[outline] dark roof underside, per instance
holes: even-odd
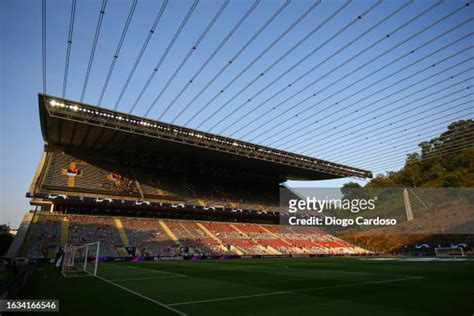
[[[98,109],[119,115],[128,116],[125,114],[54,97],[39,95],[39,105],[41,126],[45,144],[49,147],[59,147],[66,151],[74,151],[83,153],[92,152],[100,154],[105,154],[109,157],[115,157],[119,160],[132,159],[136,161],[151,159],[155,156],[175,156],[182,160],[187,160],[193,164],[201,161],[219,166],[261,174],[266,174],[283,179],[316,180],[340,178],[346,176],[371,177],[371,172],[354,168],[354,174],[349,174],[346,169],[344,174],[337,171],[337,166],[348,167],[331,163],[331,169],[326,172],[298,166],[294,166],[277,161],[270,161],[235,153],[223,152],[211,146],[206,148],[198,146],[138,133],[132,130],[119,129],[112,126],[102,125],[86,119],[79,120],[74,115],[70,116],[63,113],[55,113],[48,109],[47,101],[53,99],[66,101],[90,109]],[[184,128],[159,122],[168,126],[182,129]],[[249,145],[265,148],[254,144]],[[213,134],[203,133],[209,135]]]

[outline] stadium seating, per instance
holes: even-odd
[[[167,255],[171,255],[175,254],[172,247],[176,245],[166,234],[156,220],[139,219],[129,218],[123,218],[121,221],[129,240],[130,244],[138,248],[139,250],[139,254],[147,254],[152,256]]]
[[[219,244],[209,236],[193,221],[167,221],[166,224],[170,227],[173,232],[181,227],[183,231],[185,231],[187,235],[192,237],[187,237],[184,239],[179,239],[179,241],[182,245],[186,247],[190,247],[192,252],[198,254],[204,254],[208,255],[215,254],[220,254],[226,251],[220,249]]]
[[[278,210],[278,199],[276,195],[260,190],[259,194],[255,194],[251,188],[247,188],[237,183],[228,182],[220,184],[218,178],[214,181],[205,177],[188,178],[175,174],[171,176],[167,174],[156,174],[156,171],[136,167],[132,168],[118,167],[95,161],[87,160],[61,152],[48,152],[44,178],[41,188],[47,192],[56,191],[69,191],[116,196],[126,196],[160,202],[173,203],[181,203],[212,207],[225,207],[257,210],[262,211],[273,211]],[[68,170],[74,170],[74,173],[68,173]]]
[[[25,255],[32,258],[53,256],[60,244],[61,238],[61,224],[67,224],[67,243],[72,246],[101,241],[100,255],[113,257],[128,255],[124,250],[125,246],[137,247],[136,255],[161,256],[188,255],[198,254],[213,255],[229,254],[234,255],[312,254],[339,254],[362,253],[366,251],[321,231],[310,228],[286,228],[274,225],[182,220],[162,220],[147,218],[141,218],[80,215],[36,212],[24,246],[26,250]]]
[[[45,189],[58,189],[71,190],[73,187],[75,191],[93,192],[96,193],[105,193],[123,195],[139,196],[139,191],[134,179],[126,175],[120,170],[109,168],[102,168],[98,163],[91,164],[64,153],[52,152],[48,154],[48,160],[49,168],[47,168],[43,185]],[[67,171],[72,165],[78,171],[78,175],[68,175]],[[72,177],[75,181],[70,181]]]
[[[79,216],[69,216],[69,245],[78,245],[100,241],[100,255],[105,256],[120,256],[120,249],[124,246],[121,241],[119,234],[114,224],[112,217]]]
[[[32,258],[51,257],[55,254],[60,242],[60,228],[62,217],[60,216],[37,215],[32,222],[23,247],[23,255]]]

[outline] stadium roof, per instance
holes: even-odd
[[[102,108],[44,94],[39,94],[39,108],[42,133],[47,146],[59,147],[68,150],[92,151],[106,154],[110,156],[126,156],[144,158],[151,157],[155,154],[166,153],[174,155],[186,160],[205,161],[240,169],[277,176],[286,179],[314,180],[319,179],[331,179],[345,177],[358,177],[365,178],[373,176],[370,171],[360,169],[327,161],[280,150],[196,130]]]

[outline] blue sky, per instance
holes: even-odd
[[[257,57],[315,2],[306,0],[293,0],[229,66],[229,61],[285,2],[262,0],[235,33],[162,117],[165,110],[254,2],[241,0],[231,0],[223,12],[148,114],[149,119],[161,117],[165,121],[200,129],[369,169],[377,173],[398,168],[402,165],[406,153],[416,150],[417,144],[438,134],[453,120],[473,117],[472,98],[466,88],[473,84],[472,57],[473,5],[456,11],[465,1],[385,1],[378,5],[373,1],[354,1],[284,58],[277,61],[313,29],[343,5],[344,1],[323,1],[287,34],[256,61]],[[1,223],[10,222],[16,226],[29,205],[24,197],[43,149],[38,116],[37,93],[42,91],[41,44],[41,1],[25,0],[5,0],[0,3],[1,25],[1,120],[0,175]],[[129,112],[193,2],[189,0],[170,1],[153,35],[121,102],[117,104],[118,97],[163,1],[139,0],[101,106]],[[133,112],[139,116],[145,113],[220,7],[224,1],[200,0]],[[97,104],[115,51],[132,4],[131,0],[108,0],[84,99],[86,103]],[[66,98],[80,100],[100,8],[101,1],[88,0],[77,3]],[[61,96],[63,83],[71,1],[47,0],[47,93]],[[311,183],[318,186],[339,186],[344,180]],[[208,82],[227,65],[214,82]],[[236,79],[240,72],[251,64],[250,68]],[[318,47],[305,61],[299,62]]]

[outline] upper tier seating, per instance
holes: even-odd
[[[180,203],[214,207],[225,207],[257,210],[262,211],[274,211],[278,209],[278,197],[273,193],[266,192],[271,188],[277,189],[277,184],[260,185],[254,184],[250,187],[230,178],[223,182],[218,178],[208,178],[202,175],[190,177],[184,174],[178,173],[171,175],[167,169],[160,170],[110,165],[105,162],[97,162],[89,159],[87,160],[64,153],[54,152],[49,152],[41,188],[47,192],[56,191],[72,191],[80,193],[88,193],[118,196],[130,196],[138,199],[153,200],[170,203]],[[71,169],[75,172],[67,172]],[[259,190],[254,190],[255,186]]]
[[[49,153],[49,168],[47,168],[43,184],[48,188],[53,187],[55,188],[62,187],[66,189],[73,187],[76,191],[78,189],[87,192],[102,192],[111,194],[139,196],[138,189],[136,185],[135,180],[125,175],[117,170],[110,170],[99,167],[97,164],[90,164],[63,153]],[[73,164],[78,173],[77,175],[68,175],[67,171]],[[74,177],[74,184],[68,181],[70,177]]]

